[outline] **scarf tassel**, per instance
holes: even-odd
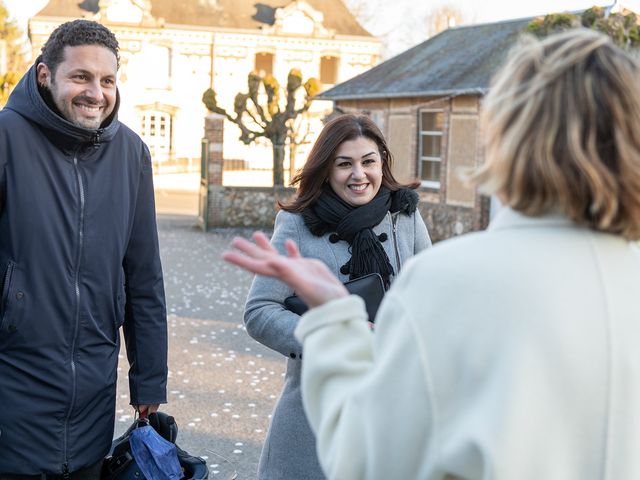
[[[348,263],[349,267],[350,279],[358,278],[370,273],[379,273],[382,277],[386,290],[390,285],[390,278],[394,273],[393,268],[380,242],[371,229],[364,229],[356,235],[352,244],[352,257]]]

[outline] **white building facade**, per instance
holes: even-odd
[[[302,72],[303,81],[310,77],[317,77],[325,89],[370,69],[379,59],[380,43],[359,25],[340,0],[304,0],[256,3],[248,0],[188,0],[181,2],[170,0],[85,0],[81,2],[50,0],[49,4],[29,21],[29,34],[35,59],[51,32],[60,24],[74,18],[87,18],[104,24],[115,33],[120,43],[121,66],[119,74],[119,87],[122,99],[119,118],[141,135],[151,150],[156,168],[161,170],[165,166],[199,169],[204,116],[208,113],[201,100],[202,94],[209,86],[215,89],[219,104],[232,113],[235,94],[247,91],[247,77],[250,72],[271,73],[284,86],[290,69],[297,68]],[[227,121],[224,139],[224,159],[235,160],[254,168],[271,168],[271,147],[267,141],[247,147],[238,140],[239,129]],[[321,126],[321,120],[331,109],[331,102],[315,102],[299,131],[307,134],[305,143],[297,149],[295,166],[300,166]]]

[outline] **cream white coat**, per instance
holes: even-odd
[[[379,312],[375,334],[369,332],[362,303],[357,297],[343,297],[305,314],[295,332],[304,345],[305,361],[301,369],[304,407],[316,436],[320,463],[330,479],[442,479],[551,480],[640,479],[640,319],[640,255],[637,246],[617,237],[576,226],[562,216],[528,217],[503,208],[487,231],[441,243],[412,259],[389,291]]]

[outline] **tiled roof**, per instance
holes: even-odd
[[[164,18],[165,23],[178,25],[227,28],[254,29],[274,24],[275,9],[290,4],[291,0],[216,0],[152,0],[151,15],[156,18]],[[310,6],[324,14],[323,26],[334,31],[340,35],[371,36],[356,20],[341,0],[306,0]],[[90,14],[98,12],[98,0],[52,0],[35,16],[44,16],[78,18]]]
[[[361,74],[322,93],[317,98],[321,99],[336,100],[439,96],[466,93],[484,93],[488,87],[492,75],[504,59],[510,47],[514,44],[524,28],[533,18],[525,18],[494,23],[459,27],[449,29]]]

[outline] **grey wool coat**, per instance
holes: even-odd
[[[300,384],[302,348],[293,335],[300,317],[284,308],[283,302],[285,298],[293,294],[292,290],[280,281],[262,276],[255,276],[245,307],[244,319],[247,331],[257,341],[287,357],[287,366],[283,390],[275,408],[260,460],[258,476],[259,480],[312,480],[325,478],[317,459],[315,439],[303,409]],[[350,259],[349,245],[346,241],[330,242],[328,233],[321,237],[314,236],[306,227],[301,215],[280,210],[277,215],[271,242],[279,251],[284,252],[284,241],[289,238],[295,241],[303,256],[316,258],[326,263],[332,272],[343,282],[348,280],[348,276],[341,274],[340,267]],[[373,229],[376,234],[387,233],[387,239],[382,243],[397,276],[399,268],[407,259],[431,245],[427,229],[418,212],[410,215],[402,213],[388,213],[380,224]]]

